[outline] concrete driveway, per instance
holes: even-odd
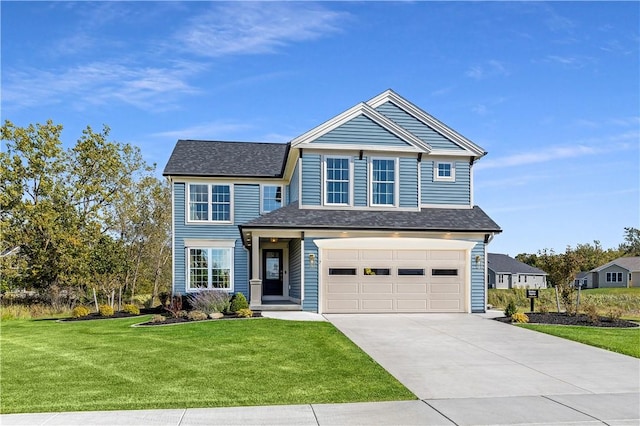
[[[422,400],[457,424],[515,424],[525,422],[544,423],[602,421],[618,424],[640,424],[640,360],[634,358],[494,321],[485,316],[466,314],[394,314],[344,315],[332,314],[325,317]]]

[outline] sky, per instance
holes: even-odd
[[[508,254],[533,253],[545,248],[564,251],[566,246],[599,241],[604,248],[614,248],[624,241],[624,227],[640,227],[640,3],[636,2],[174,2],[1,2],[1,118],[20,126],[52,120],[64,126],[64,146],[73,146],[87,124],[97,131],[108,124],[112,140],[139,146],[147,163],[156,164],[159,177],[178,138],[285,143],[351,107],[390,88],[488,151],[474,168],[474,201],[504,229],[489,245],[489,251]]]

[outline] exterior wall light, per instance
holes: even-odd
[[[311,267],[315,267],[316,265],[316,255],[312,253],[310,254],[309,255],[309,263]]]

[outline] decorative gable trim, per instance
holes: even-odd
[[[426,125],[430,127],[450,140],[458,145],[474,154],[478,158],[486,155],[486,152],[479,146],[435,118],[389,89],[365,103],[372,108],[376,108],[387,102],[391,102]]]
[[[291,141],[291,148],[309,148],[311,143],[318,138],[336,129],[342,125],[359,116],[364,116],[399,138],[406,142],[410,146],[403,148],[394,147],[393,150],[430,153],[432,150],[431,146],[398,125],[365,103],[359,103],[353,107],[300,136],[297,137]],[[322,148],[361,149],[360,145],[356,146],[333,146],[323,145]]]

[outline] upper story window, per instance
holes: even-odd
[[[455,168],[454,163],[450,162],[436,162],[436,166],[434,169],[434,181],[455,181]]]
[[[267,213],[282,207],[283,203],[282,196],[282,186],[278,185],[263,185],[261,191],[261,213]]]
[[[351,193],[351,162],[349,158],[339,157],[325,157],[325,204],[338,205],[350,205]]]
[[[188,184],[189,197],[188,216],[190,221],[231,222],[231,186],[227,184]]]
[[[396,161],[393,159],[371,159],[371,205],[377,205],[394,206],[396,203]]]

